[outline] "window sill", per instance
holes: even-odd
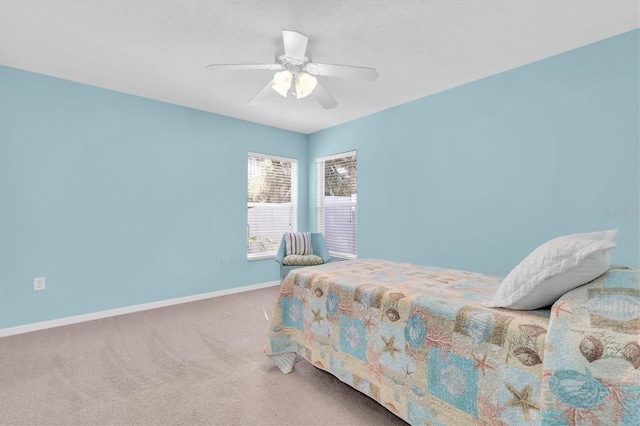
[[[330,257],[331,255],[332,260],[340,261],[357,259],[357,256],[343,253],[335,253],[329,252]]]
[[[260,254],[256,255],[251,255],[247,257],[247,260],[250,261],[257,261],[262,260],[275,259],[276,255],[274,254]]]

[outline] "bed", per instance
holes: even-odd
[[[284,279],[264,351],[284,373],[291,373],[299,356],[374,399],[399,417],[413,425],[514,424],[577,425],[636,424],[640,414],[640,290],[638,269],[614,267],[597,279],[565,294],[548,309],[520,311],[484,307],[500,287],[501,278],[475,273],[380,260],[352,260],[294,270]]]

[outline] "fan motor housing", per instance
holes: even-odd
[[[283,65],[286,69],[286,65],[289,64],[303,68],[306,64],[310,62],[310,51],[305,53],[309,56],[305,56],[302,60],[288,57],[282,52],[277,52],[275,58],[275,62]]]

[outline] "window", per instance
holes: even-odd
[[[248,187],[247,210],[247,258],[251,260],[273,258],[277,251],[283,233],[296,230],[297,204],[297,161],[293,159],[272,156],[262,154],[248,153]]]
[[[335,257],[342,258],[356,258],[357,254],[357,166],[356,151],[333,156],[316,159],[317,171],[316,187],[317,201],[317,231],[323,233],[330,254]]]

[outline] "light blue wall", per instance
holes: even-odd
[[[635,31],[307,136],[0,66],[0,328],[247,285],[279,279],[273,260],[246,262],[246,153],[252,151],[299,158],[299,229],[315,228],[315,157],[358,149],[359,195],[359,257],[375,257],[504,275],[537,245],[554,236],[575,232],[620,228],[613,260],[618,264],[639,265],[640,233],[637,216],[607,217],[607,209],[640,209],[639,72],[639,31]],[[32,278],[46,276],[47,291],[32,292]],[[221,257],[229,256],[230,268],[221,268]]]
[[[640,242],[638,216],[607,217],[608,209],[638,210],[640,189],[639,128],[639,30],[625,34],[403,105],[311,135],[309,159],[351,150],[358,150],[358,255],[362,258],[380,258],[504,275],[539,244],[553,237],[570,233],[619,228],[618,248],[613,251],[613,263],[638,266]],[[315,199],[309,198],[310,226],[315,225]],[[309,187],[311,195],[315,184],[314,170],[309,169]]]
[[[280,279],[274,260],[246,262],[246,160],[248,150],[298,158],[300,171],[300,199],[299,228],[307,229],[307,136],[5,67],[0,67],[0,328],[241,286]],[[32,278],[46,276],[46,292],[32,292]],[[221,268],[221,257],[229,256],[229,269]]]

